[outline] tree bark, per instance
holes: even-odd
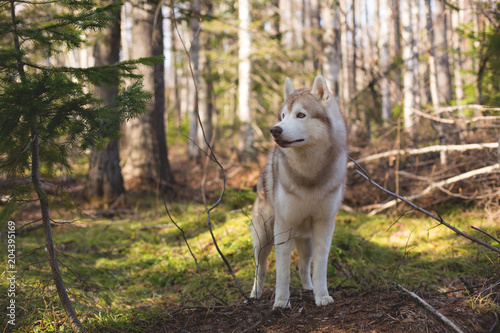
[[[380,69],[382,73],[388,73],[390,67],[389,48],[390,27],[389,26],[391,22],[391,8],[389,5],[388,0],[380,0],[380,34],[379,43],[380,65]],[[382,99],[382,120],[387,123],[390,119],[392,114],[391,94],[388,76],[384,75],[380,81],[380,88]]]
[[[431,4],[431,0],[425,0],[426,22],[427,30],[429,37],[429,69],[430,89],[433,107],[437,108],[441,105],[440,100],[440,95],[438,91],[438,82],[437,73],[436,56],[435,31],[432,17]]]
[[[251,47],[250,22],[251,18],[250,11],[251,9],[249,0],[240,0],[238,12],[239,13],[238,46],[238,57],[239,61],[238,70],[238,78],[239,82],[238,91],[238,116],[241,126],[239,146],[239,151],[245,159],[253,157],[254,153],[253,143],[254,139],[253,130],[251,126],[252,118],[250,107],[251,77],[250,79],[251,67],[250,57]]]
[[[450,68],[448,54],[448,47],[447,28],[448,22],[445,8],[445,4],[443,0],[435,0],[436,22],[434,25],[435,33],[435,51],[436,61],[437,85],[440,105],[448,104],[452,97]]]
[[[464,97],[464,93],[462,76],[463,66],[463,54],[462,56],[463,51],[461,47],[461,42],[459,37],[456,31],[459,27],[460,23],[460,12],[464,10],[460,7],[459,11],[454,10],[451,14],[451,23],[453,35],[452,41],[453,53],[453,62],[456,102],[458,105],[462,104]]]
[[[125,192],[121,170],[119,152],[119,144],[117,140],[111,140],[102,150],[92,149],[90,157],[89,169],[87,181],[85,185],[85,194],[88,199],[97,198],[103,198],[108,201],[112,200],[121,194]],[[118,13],[114,24],[100,34],[96,41],[93,54],[96,66],[110,65],[119,61],[120,44],[121,36],[121,28],[120,13]],[[102,86],[96,89],[96,95],[106,103],[110,101],[118,95],[118,88],[115,86]],[[107,3],[103,0],[103,4]]]
[[[168,164],[164,125],[164,98],[162,101],[163,87],[162,67],[156,64],[155,68],[143,66],[139,68],[139,73],[143,75],[144,90],[154,93],[154,98],[149,102],[146,112],[139,118],[133,119],[125,124],[125,136],[123,141],[125,146],[122,158],[125,162],[122,170],[125,181],[136,180],[150,182],[173,183],[173,176]],[[151,2],[144,2],[136,0],[130,2],[132,7],[131,16],[132,21],[131,36],[131,45],[134,45],[132,57],[137,58],[162,54],[163,50],[159,44],[162,39],[162,22],[161,10],[157,12],[161,14],[155,19],[155,12],[156,6]],[[153,26],[156,21],[157,26]]]
[[[49,209],[49,205],[47,195],[43,188],[40,180],[39,153],[39,139],[36,125],[33,123],[31,130],[32,142],[31,146],[32,150],[32,182],[35,190],[38,196],[40,207],[45,238],[45,245],[47,252],[52,275],[58,295],[73,330],[77,332],[84,332],[84,327],[79,320],[73,308],[66,289],[58,263],[56,252],[52,236]]]
[[[207,150],[206,142],[211,143],[213,135],[213,123],[212,119],[213,113],[213,103],[211,62],[209,54],[211,47],[210,45],[212,33],[206,30],[202,24],[199,36],[201,48],[199,55],[200,76],[199,77],[199,114],[203,130],[198,124],[198,135],[197,139],[199,146],[206,150]],[[204,1],[202,4],[202,9],[208,13],[212,13],[213,7],[210,1]]]
[[[403,108],[405,125],[404,126],[405,130],[410,136],[415,143],[416,141],[416,127],[413,109],[417,107],[417,102],[415,94],[415,86],[418,84],[415,76],[415,68],[417,65],[415,51],[415,40],[413,35],[414,33],[412,23],[412,4],[414,7],[414,3],[410,0],[403,0],[401,3],[401,17],[402,27],[403,49],[404,73],[404,86],[403,93],[404,103]]]
[[[347,0],[340,0],[338,1],[340,12],[340,29],[341,51],[342,84],[342,92],[341,105],[345,115],[347,119],[351,119],[350,105],[348,105],[350,98],[350,87],[349,80],[351,79],[349,73],[349,52],[347,36],[348,30],[347,24],[348,20],[346,10],[347,12]]]
[[[190,24],[192,40],[191,38],[190,56],[191,66],[193,70],[194,81],[194,88],[199,87],[200,79],[200,66],[199,62],[200,46],[200,18],[201,4],[200,0],[191,0],[191,15]],[[198,107],[194,106],[188,110],[189,124],[189,131],[188,135],[190,139],[188,142],[188,154],[191,160],[198,160],[200,156],[200,152],[198,146],[199,142],[197,138],[198,136],[198,115],[200,100],[193,102],[198,103]]]
[[[334,97],[339,101],[339,82],[338,49],[337,36],[339,32],[338,27],[338,21],[336,3],[332,0],[327,1],[323,1],[321,5],[321,15],[323,26],[323,38],[322,71],[326,81]]]
[[[400,8],[399,0],[391,0],[393,26],[394,52],[394,58],[402,58],[401,35],[400,12],[399,8]],[[394,100],[395,104],[399,103],[401,99],[402,83],[401,76],[402,78],[402,72],[399,65],[395,71],[395,86],[393,90],[393,95],[395,98]]]

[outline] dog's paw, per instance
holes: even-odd
[[[291,306],[289,300],[275,300],[275,302],[273,306],[273,310],[280,308],[290,308]]]
[[[315,301],[317,306],[324,306],[333,303],[334,301],[332,297],[328,295],[324,296],[317,296],[315,297]]]
[[[262,292],[259,292],[261,293],[254,291],[256,290],[252,290],[250,296],[250,298],[257,299],[259,299],[261,296]]]

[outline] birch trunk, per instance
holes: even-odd
[[[336,5],[333,0],[330,0],[321,2],[321,15],[323,26],[323,43],[322,66],[322,72],[329,87],[333,95],[339,103],[339,82],[338,49],[337,36],[339,32],[338,27],[338,21]]]
[[[211,48],[210,44],[211,38],[211,33],[205,29],[205,25],[202,25],[199,36],[201,48],[199,55],[200,76],[199,79],[199,114],[203,130],[199,125],[198,132],[198,137],[197,139],[199,146],[205,150],[207,149],[206,142],[210,143],[212,141],[213,131],[212,117],[213,113],[212,88],[212,84],[211,61],[209,55]],[[203,3],[203,10],[210,14],[213,10],[209,0]]]
[[[415,92],[415,86],[417,81],[415,77],[415,66],[416,68],[414,49],[415,51],[414,43],[413,30],[411,16],[412,4],[412,0],[401,0],[401,18],[402,28],[403,50],[404,72],[404,84],[403,93],[404,103],[403,107],[404,117],[404,127],[406,131],[415,142],[416,140],[416,129],[413,109],[417,107]]]
[[[199,34],[200,28],[200,20],[199,22],[201,6],[200,0],[191,0],[191,17],[190,21],[191,35],[190,59],[193,72],[194,82],[190,82],[190,86],[194,85],[193,90],[194,94],[196,97],[196,90],[199,84],[200,80],[199,60],[200,46]],[[193,102],[192,107],[188,109],[189,125],[189,131],[188,135],[190,139],[188,142],[188,155],[191,160],[198,160],[200,156],[197,137],[198,137],[198,109],[199,101],[195,97]],[[198,105],[194,105],[194,103],[198,103]]]
[[[389,48],[389,43],[391,16],[391,8],[388,0],[380,0],[380,36],[378,44],[380,59],[380,71],[383,73],[388,73],[390,67]],[[387,122],[391,119],[392,111],[391,94],[388,76],[384,75],[380,80],[380,88],[382,99],[382,121]]]
[[[347,9],[346,5],[347,1],[345,0],[339,0],[338,3],[339,3],[341,16],[340,17],[340,29],[341,51],[341,57],[342,79],[342,92],[341,105],[347,119],[351,118],[349,102],[350,97],[349,72],[349,51],[347,37],[348,30],[347,25],[348,20],[346,14]]]
[[[462,77],[463,66],[462,61],[462,52],[460,39],[456,31],[459,27],[460,23],[460,13],[463,9],[458,10],[460,11],[452,11],[451,16],[451,24],[452,28],[451,30],[453,34],[452,40],[453,54],[453,65],[456,101],[457,105],[461,105],[464,98],[463,82]]]
[[[391,0],[392,15],[392,19],[393,23],[392,25],[394,40],[393,42],[394,46],[394,58],[402,58],[401,35],[400,12],[400,5],[399,0]],[[395,86],[393,90],[392,89],[395,105],[401,101],[402,73],[399,65],[395,71]]]
[[[250,90],[251,80],[250,76],[251,70],[250,54],[251,50],[250,17],[250,0],[240,0],[238,12],[239,13],[238,46],[238,57],[239,61],[238,70],[238,78],[239,82],[238,91],[238,117],[242,126],[240,134],[239,151],[245,155],[253,155],[253,139],[254,141],[253,131],[251,126],[252,118],[250,108]]]
[[[425,8],[426,14],[427,30],[429,37],[429,69],[430,89],[433,107],[436,109],[440,107],[440,96],[438,92],[437,77],[437,73],[435,45],[435,32],[432,15],[431,6],[431,0],[425,0]]]

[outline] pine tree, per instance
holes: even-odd
[[[101,7],[92,1],[68,0],[53,2],[31,2],[10,0],[0,2],[1,7],[8,10],[0,15],[0,128],[0,172],[8,177],[0,189],[4,193],[10,190],[11,198],[0,216],[2,222],[8,219],[21,199],[36,196],[40,206],[41,218],[45,234],[45,242],[52,274],[60,300],[74,330],[83,331],[83,327],[78,319],[70,301],[61,275],[52,238],[50,210],[49,203],[51,199],[44,189],[40,173],[41,167],[49,174],[58,168],[69,169],[69,158],[71,150],[102,146],[108,138],[117,138],[120,123],[142,113],[151,95],[143,91],[140,76],[133,73],[138,64],[152,65],[163,60],[163,57],[143,59],[90,68],[55,67],[50,65],[54,56],[81,47],[85,41],[85,34],[102,30],[114,21],[116,12],[120,11],[120,3]],[[89,86],[115,85],[121,82],[121,78],[129,78],[137,80],[106,104],[90,93]]]

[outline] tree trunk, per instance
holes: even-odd
[[[379,41],[380,67],[380,71],[383,73],[388,73],[390,67],[389,48],[390,27],[391,19],[391,8],[389,5],[388,0],[380,0],[380,36]],[[380,80],[380,88],[382,99],[382,121],[387,122],[391,119],[392,111],[391,94],[388,76],[384,75]]]
[[[402,58],[401,35],[400,12],[400,7],[399,0],[391,0],[392,12],[393,29],[394,31],[393,35],[394,43],[394,58]],[[395,83],[393,91],[395,99],[395,105],[401,101],[402,73],[400,66],[399,65],[395,71]]]
[[[123,180],[121,170],[119,152],[119,144],[117,140],[111,140],[102,150],[92,149],[90,157],[89,169],[87,181],[85,185],[85,194],[88,199],[97,198],[103,198],[108,201],[112,200],[124,192]],[[109,65],[119,61],[120,44],[121,34],[120,13],[118,13],[114,24],[100,34],[96,41],[93,54],[95,61],[95,66]],[[115,86],[101,86],[96,89],[97,96],[107,103],[117,96],[119,89]]]
[[[463,68],[462,59],[462,55],[463,51],[461,48],[461,44],[460,39],[456,31],[459,27],[460,23],[460,16],[459,12],[464,10],[461,7],[460,11],[453,10],[451,14],[451,23],[453,35],[452,41],[453,53],[453,63],[455,87],[456,103],[458,105],[462,104],[462,100],[464,99],[464,95],[462,75]]]
[[[347,7],[346,5],[347,1],[345,0],[340,0],[338,1],[340,8],[341,17],[340,21],[341,56],[342,80],[342,92],[341,105],[347,119],[350,119],[352,116],[350,110],[350,105],[348,105],[350,98],[350,87],[349,80],[353,78],[349,78],[349,52],[347,36],[348,30],[347,24],[348,20],[346,15]]]
[[[40,180],[39,155],[39,141],[36,124],[33,124],[31,130],[32,141],[31,145],[32,153],[32,182],[40,203],[40,207],[45,238],[45,245],[47,252],[52,275],[59,298],[70,322],[72,329],[77,332],[84,332],[84,327],[79,320],[73,308],[66,289],[58,263],[56,252],[52,236],[51,227],[51,223],[49,211],[49,205],[47,195],[43,188]]]
[[[416,58],[414,53],[415,51],[412,22],[411,17],[412,4],[414,5],[411,0],[403,0],[401,3],[401,17],[402,27],[403,49],[404,73],[404,87],[403,92],[404,104],[403,108],[405,125],[404,126],[405,130],[410,136],[413,141],[416,142],[416,129],[413,109],[417,107],[415,92],[416,79],[415,76],[415,68],[417,64],[415,61]]]
[[[321,48],[322,38],[320,33],[321,29],[320,24],[320,0],[310,0],[311,22],[312,36],[309,42],[311,46],[312,51],[313,67],[316,73],[320,68]]]
[[[279,7],[280,15],[279,26],[279,30],[281,37],[281,42],[283,46],[287,49],[292,49],[293,45],[293,27],[291,26],[292,18],[292,6],[293,2],[290,0],[279,0]],[[249,0],[242,0],[247,1]]]
[[[430,89],[433,106],[436,110],[440,105],[440,95],[438,91],[438,84],[436,59],[436,55],[435,32],[432,15],[430,0],[425,0],[426,19],[427,23],[427,29],[429,37],[429,69]]]
[[[440,105],[448,104],[452,97],[450,68],[448,56],[447,21],[447,17],[445,9],[445,4],[443,0],[435,0],[436,22],[434,25],[435,33],[435,51],[436,61],[437,83]]]
[[[199,88],[200,78],[199,53],[200,53],[200,16],[201,4],[200,0],[191,0],[191,17],[190,21],[191,35],[191,45],[189,53],[190,53],[191,66],[193,70],[193,74],[195,82],[192,83],[195,89]],[[188,154],[191,160],[198,160],[200,156],[200,151],[198,145],[199,141],[197,140],[198,134],[198,113],[200,101],[199,99],[193,102],[199,105],[194,106],[188,110],[189,122],[189,131],[188,135],[190,139],[188,142]]]
[[[157,143],[159,166],[159,179],[162,183],[162,187],[169,184],[174,184],[174,179],[168,158],[168,149],[166,143],[165,112],[166,108],[165,91],[165,69],[164,62],[154,65],[154,88],[155,108],[154,112],[155,120],[155,131]],[[163,32],[163,16],[161,8],[156,5],[155,10],[156,10],[155,14],[152,40],[153,54],[154,56],[163,55],[164,51]]]
[[[253,157],[254,153],[253,143],[254,139],[253,131],[251,126],[252,118],[250,107],[251,78],[250,77],[251,70],[250,53],[251,46],[250,21],[250,0],[239,0],[239,27],[238,31],[239,49],[238,56],[239,60],[238,71],[238,79],[239,83],[238,90],[238,115],[241,127],[239,146],[239,152],[242,153],[244,158],[249,157]]]
[[[125,136],[123,141],[125,145],[122,158],[125,162],[122,171],[126,181],[136,180],[150,182],[173,183],[173,177],[168,164],[164,127],[164,101],[161,96],[165,92],[162,88],[161,66],[158,65],[154,67],[141,66],[138,72],[143,75],[144,89],[154,93],[154,98],[149,102],[146,112],[139,118],[134,119],[125,124]],[[161,11],[155,21],[155,13],[156,5],[151,2],[144,2],[136,0],[131,2],[132,6],[131,17],[132,21],[131,36],[131,45],[134,45],[132,57],[136,58],[152,56],[161,49],[159,44],[162,39],[161,21],[162,23]],[[157,27],[153,26],[156,21]],[[155,72],[157,73],[155,81]]]
[[[338,25],[338,21],[336,3],[332,0],[330,0],[321,2],[321,15],[323,26],[323,48],[322,71],[326,81],[334,97],[339,101],[339,71],[338,60],[339,62],[337,36],[339,32]]]
[[[200,76],[199,79],[199,114],[203,129],[203,131],[199,125],[197,142],[202,149],[207,150],[206,142],[211,143],[213,135],[213,125],[212,121],[213,109],[212,79],[211,64],[209,53],[211,49],[210,43],[211,41],[211,33],[202,27],[199,35],[201,48],[199,55]],[[212,5],[210,1],[204,1],[203,6],[204,11],[211,14],[213,11]]]

